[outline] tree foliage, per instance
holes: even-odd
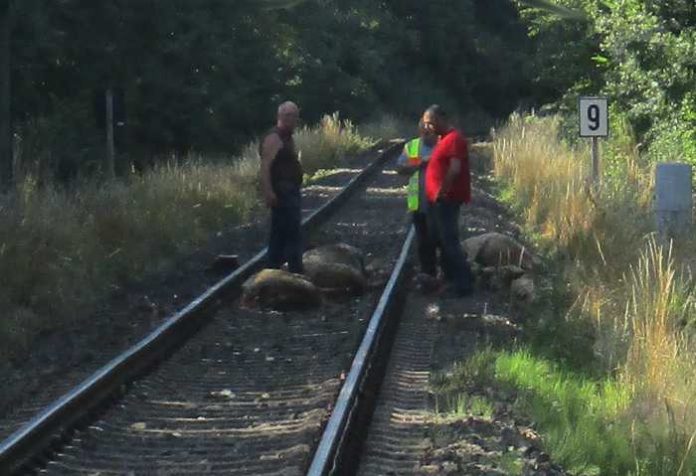
[[[25,0],[14,2],[13,57],[13,110],[23,141],[21,149],[28,160],[45,157],[59,171],[85,170],[98,161],[102,139],[94,115],[96,97],[110,86],[125,92],[127,125],[119,134],[121,150],[141,151],[147,156],[175,151],[227,152],[272,123],[275,103],[287,97],[300,103],[305,120],[314,121],[327,112],[338,110],[349,119],[360,120],[381,112],[415,115],[434,100],[465,113],[485,113],[497,118],[510,112],[530,92],[529,41],[515,6],[508,0],[431,0],[427,2],[408,0],[196,0],[113,0],[105,3],[86,0]]]
[[[562,0],[557,3],[586,12],[586,21],[570,23],[550,16],[540,10],[526,9],[523,14],[531,35],[544,40],[536,42],[536,63],[541,65],[537,84],[555,94],[570,90],[572,95],[579,92],[606,94],[610,97],[616,110],[628,119],[641,140],[649,147],[650,156],[656,160],[686,160],[696,163],[696,19],[696,4],[691,0]]]

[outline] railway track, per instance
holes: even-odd
[[[349,302],[328,304],[319,311],[307,314],[278,314],[242,309],[228,298],[245,278],[259,268],[264,254],[259,253],[240,269],[225,278],[164,323],[156,331],[36,416],[33,420],[5,440],[0,447],[0,467],[2,474],[199,474],[302,474],[341,386],[341,375],[346,373],[377,302],[378,307],[391,300],[397,281],[391,280],[392,289],[380,298],[380,288]],[[407,248],[397,260],[406,225],[403,209],[403,180],[388,170],[378,173],[385,160],[395,155],[397,144],[348,186],[349,191],[316,211],[306,221],[310,227],[323,220],[327,223],[315,233],[314,240],[328,242],[345,241],[361,248],[388,269],[399,260],[403,269]],[[366,191],[358,195],[353,192],[366,184]],[[328,218],[340,206],[342,212]]]
[[[428,404],[431,357],[436,334],[432,321],[426,321],[422,315],[410,312],[405,314],[395,337],[394,347],[387,371],[385,381],[376,406],[357,474],[368,476],[395,474],[412,474],[417,466],[422,455],[428,449],[424,432],[428,417],[427,412]]]
[[[163,324],[156,331],[43,412],[0,445],[0,474],[169,475],[215,474],[264,475],[392,475],[417,473],[424,456],[432,447],[427,435],[430,405],[428,387],[438,335],[445,331],[427,320],[434,298],[407,294],[408,261],[414,239],[404,212],[403,182],[385,162],[398,151],[398,144],[389,150],[339,196],[307,217],[314,244],[346,242],[363,249],[375,268],[382,271],[385,280],[361,298],[325,303],[319,311],[278,313],[241,308],[235,300],[240,283],[260,266],[264,254],[260,253]],[[435,304],[439,313],[486,313],[491,297],[483,300]],[[485,229],[491,227],[487,217],[483,223],[467,223]]]
[[[120,289],[93,313],[68,323],[55,335],[41,336],[35,344],[35,349],[24,362],[7,365],[5,361],[0,369],[0,379],[5,384],[0,396],[0,443],[31,420],[44,409],[94,374],[106,363],[138,343],[143,336],[151,333],[178,310],[216,285],[225,274],[212,269],[210,264],[217,255],[233,252],[245,263],[259,253],[259,244],[265,242],[267,235],[267,224],[264,217],[220,232],[191,255],[177,261],[175,268],[165,276],[154,276],[128,289]],[[334,169],[331,173],[311,182],[304,190],[303,217],[308,218],[343,191],[345,186],[371,164],[382,149],[375,148],[347,161],[348,168]],[[112,330],[106,334],[102,333],[105,326]],[[14,365],[14,370],[7,372]]]

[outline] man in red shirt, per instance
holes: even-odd
[[[471,203],[471,189],[467,142],[463,135],[451,126],[444,110],[439,105],[433,105],[426,110],[423,116],[423,124],[440,136],[440,140],[432,153],[425,177],[426,195],[429,205],[428,214],[429,228],[434,234],[441,256],[440,262],[446,279],[450,284],[449,294],[462,297],[471,294],[473,290],[474,278],[459,240],[458,220],[462,203]]]

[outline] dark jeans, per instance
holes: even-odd
[[[474,278],[468,263],[467,258],[459,239],[458,221],[460,212],[461,204],[454,202],[446,202],[441,200],[431,204],[428,213],[428,224],[441,254],[441,264],[446,280],[452,283],[457,293],[468,293],[473,290]]]
[[[271,209],[271,227],[268,248],[268,264],[270,268],[280,269],[284,263],[288,262],[288,270],[293,273],[303,273],[302,253],[303,249],[301,231],[301,191],[299,189],[281,193],[276,193],[279,204]]]
[[[412,213],[417,240],[417,249],[422,274],[423,273],[436,277],[437,273],[437,246],[432,234],[429,229],[428,223],[427,214],[423,212]]]

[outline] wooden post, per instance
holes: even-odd
[[[114,179],[115,175],[115,153],[114,130],[114,100],[113,91],[110,87],[106,92],[106,135],[107,159],[106,170],[108,178]]]
[[[13,183],[13,169],[11,103],[11,42],[11,33],[10,0],[0,0],[0,181],[5,188]]]
[[[592,154],[592,181],[594,185],[598,185],[600,177],[600,162],[599,141],[599,137],[592,137],[591,156]]]

